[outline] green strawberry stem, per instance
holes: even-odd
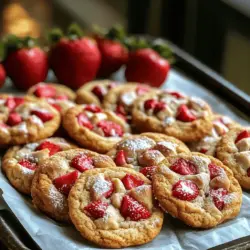
[[[68,28],[67,32],[67,36],[70,40],[74,40],[79,39],[83,36],[83,32],[79,25],[75,23],[71,24]]]
[[[54,44],[60,41],[60,40],[64,35],[62,30],[58,28],[55,28],[51,30],[48,35],[48,39],[50,44]]]
[[[152,47],[150,47],[160,54],[163,58],[167,59],[170,64],[173,64],[175,61],[175,59],[172,51],[168,45],[167,43],[163,43],[159,44],[152,44]]]

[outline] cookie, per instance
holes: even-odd
[[[231,169],[235,177],[239,182],[241,186],[245,189],[250,190],[250,127],[239,127],[230,129],[230,131],[222,137],[221,141],[218,144],[216,151],[216,157],[222,161],[226,165]]]
[[[158,164],[167,157],[181,153],[186,153],[190,152],[186,145],[184,143],[173,137],[158,133],[145,133],[138,135],[133,135],[126,138],[117,143],[107,154],[114,160],[117,166],[131,168],[144,174],[150,179],[153,172]]]
[[[235,122],[230,118],[226,116],[220,115],[214,115],[213,118],[213,127],[211,133],[200,140],[196,142],[189,143],[188,146],[192,152],[199,152],[208,155],[214,156],[218,142],[220,141],[221,137],[222,136],[228,132],[230,128],[237,126],[237,123]]]
[[[210,133],[212,128],[212,113],[209,105],[199,98],[192,97],[190,98],[178,92],[162,90],[163,91],[152,92],[144,95],[135,101],[132,113],[132,122],[140,132],[157,132],[166,134],[177,138],[185,142],[197,141]]]
[[[163,214],[161,210],[154,205],[151,182],[143,175],[133,170],[125,168],[109,168],[105,169],[96,169],[88,171],[82,174],[71,190],[69,196],[69,209],[70,217],[74,225],[84,238],[102,247],[114,248],[118,248],[144,244],[153,240],[160,232],[163,222]]]
[[[43,139],[52,136],[58,128],[60,124],[60,116],[57,110],[43,100],[39,100],[35,98],[25,97],[20,97],[9,95],[0,95],[0,146],[15,145],[23,144]]]
[[[232,171],[221,162],[213,157],[198,153],[191,153],[189,154],[180,154],[176,156],[169,157],[158,166],[153,177],[153,186],[154,194],[163,209],[173,216],[181,220],[188,225],[198,228],[211,228],[227,220],[234,218],[239,213],[242,201],[242,191],[238,182],[234,177]]]
[[[77,141],[82,146],[97,152],[101,153],[105,153],[111,149],[126,133],[130,132],[129,126],[122,118],[118,117],[113,111],[102,110],[99,106],[93,105],[80,105],[76,107],[72,108],[67,111],[63,117],[63,125],[65,129],[68,133],[70,137]]]
[[[7,151],[2,160],[2,168],[11,184],[19,191],[26,194],[30,194],[31,186],[32,181],[34,176],[35,170],[43,160],[48,158],[57,152],[64,151],[69,149],[76,148],[76,145],[69,142],[62,138],[50,138],[36,142],[27,144],[23,146],[16,146],[12,147]]]
[[[96,81],[92,81],[85,84],[80,88],[77,90],[76,95],[76,103],[81,104],[95,104],[101,106],[105,95],[109,92],[109,90],[117,86],[117,82],[116,82],[109,80],[98,80]]]
[[[115,167],[115,165],[111,158],[105,155],[101,155],[91,151],[82,149],[72,149],[62,152],[60,152],[43,161],[37,170],[36,170],[31,189],[31,193],[33,204],[40,210],[52,218],[59,221],[69,222],[70,221],[68,213],[68,205],[67,198],[70,190],[81,173],[93,168],[98,168]]]

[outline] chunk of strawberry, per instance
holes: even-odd
[[[97,96],[100,101],[102,101],[104,96],[106,93],[106,89],[104,87],[100,86],[96,86],[92,89],[92,93]]]
[[[250,132],[247,131],[247,130],[243,130],[245,131],[240,132],[237,137],[235,141],[235,143],[236,143],[243,139],[248,138],[250,137]]]
[[[24,103],[24,98],[22,97],[14,97],[15,104],[15,108]]]
[[[145,110],[154,109],[157,103],[157,100],[151,99],[149,99],[145,101],[144,104],[144,108]]]
[[[8,97],[5,102],[5,106],[8,107],[8,108],[11,112],[14,108],[15,110],[16,104],[16,103],[13,97]]]
[[[94,167],[92,158],[87,156],[83,154],[80,154],[76,156],[71,160],[71,166],[76,169],[80,171],[81,172],[83,172],[90,169],[93,169]]]
[[[206,153],[208,150],[204,148],[201,148],[199,152],[205,154],[206,154]]]
[[[84,211],[87,215],[96,219],[104,217],[104,216],[109,204],[106,202],[100,201],[102,200],[97,200],[92,202],[86,206],[84,207]]]
[[[139,86],[141,85],[137,86],[136,91],[137,95],[139,96],[144,94],[148,92],[149,92],[150,88],[149,88],[145,86]]]
[[[58,97],[57,95],[55,99],[58,100],[68,100],[69,99],[67,95],[58,95]]]
[[[197,169],[195,165],[191,162],[182,158],[181,158],[177,160],[176,160],[170,167],[171,170],[181,175],[192,175],[197,174]]]
[[[223,172],[222,168],[212,163],[211,162],[208,166],[210,174],[210,178],[211,180],[216,177],[222,174],[222,170]]]
[[[123,150],[119,150],[121,151],[118,151],[116,155],[115,160],[114,160],[117,166],[121,166],[125,164],[126,164],[126,158],[125,151]]]
[[[174,91],[167,91],[167,93],[177,98],[178,99],[184,98],[184,97],[181,93]]]
[[[183,104],[179,106],[177,113],[177,115],[176,119],[181,121],[184,122],[191,122],[197,119],[195,115],[192,114],[192,113],[185,104]]]
[[[140,170],[140,174],[141,173],[151,180],[152,180],[152,177],[156,170],[157,166],[147,166],[149,167],[145,167]]]
[[[86,105],[84,109],[86,111],[92,112],[93,113],[97,113],[102,112],[102,109],[98,106],[94,104],[89,104],[91,105]]]
[[[9,126],[13,126],[17,125],[22,122],[22,117],[17,113],[10,113],[8,118],[7,123]]]
[[[220,211],[223,210],[225,203],[224,199],[225,197],[228,193],[228,191],[227,190],[223,188],[218,188],[220,189],[214,189],[210,190],[210,194],[212,198],[215,205]]]
[[[50,105],[54,107],[58,112],[61,112],[61,106],[59,104],[55,103],[50,103]]]
[[[118,104],[115,110],[115,112],[120,114],[124,116],[126,116],[127,113],[126,112],[124,106],[120,104],[119,106]]]
[[[77,115],[77,118],[79,125],[87,128],[91,130],[93,129],[93,125],[92,124],[86,115],[82,113],[81,113]]]
[[[180,180],[175,184],[173,186],[172,191],[172,195],[177,198],[181,200],[190,201],[194,200],[199,194],[199,189],[197,185],[193,182],[189,180]]]
[[[43,122],[46,122],[52,120],[54,116],[53,114],[47,111],[33,110],[32,109],[31,114],[36,116],[40,118]]]
[[[103,197],[107,198],[111,196],[114,190],[114,185],[112,181],[107,179],[97,179],[93,186],[92,186],[91,190],[94,194],[93,196],[96,201],[102,197]]]
[[[163,101],[158,101],[160,102],[157,102],[154,108],[154,113],[157,113],[165,109],[166,109],[166,103],[162,102]]]
[[[68,195],[71,189],[78,177],[79,173],[76,169],[75,171],[69,173],[56,178],[53,181],[53,183],[58,190],[62,193],[66,195]]]
[[[137,177],[130,174],[126,174],[121,180],[123,183],[126,189],[129,190],[136,187],[140,186],[144,184],[144,181]]]
[[[151,215],[150,211],[136,200],[133,198],[127,195],[126,194],[123,198],[121,206],[120,211],[123,217],[128,218],[133,221],[138,221],[140,220],[149,218]]]
[[[101,128],[103,131],[105,136],[108,137],[117,136],[121,137],[123,134],[124,133],[122,127],[118,124],[111,121],[103,120],[102,120],[97,123],[97,127]]]
[[[49,149],[49,156],[51,156],[58,152],[60,152],[62,150],[60,146],[49,141],[45,141],[41,143],[36,149],[37,150]]]
[[[56,93],[56,89],[52,86],[46,85],[38,85],[34,92],[34,94],[38,97],[48,98],[52,98],[55,97]]]
[[[30,160],[25,159],[21,159],[18,163],[19,164],[22,166],[31,170],[35,170],[37,168],[37,164],[29,161]]]

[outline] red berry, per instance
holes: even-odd
[[[250,133],[246,130],[243,131],[239,133],[241,134],[238,134],[237,139],[236,137],[235,143],[236,143],[243,139],[248,138],[250,137]]]
[[[166,107],[166,103],[160,101],[158,102],[157,102],[154,108],[154,113],[157,113],[165,109]]]
[[[94,104],[89,104],[91,105],[86,105],[84,109],[86,111],[92,112],[93,113],[97,113],[102,112],[102,109],[98,106]]]
[[[58,97],[57,95],[55,99],[58,100],[68,100],[69,99],[67,95],[58,95]]]
[[[81,172],[83,172],[90,169],[93,169],[94,167],[92,158],[87,156],[83,154],[80,154],[76,156],[72,159],[71,164],[72,167],[80,171]]]
[[[123,105],[117,105],[115,112],[121,114],[121,115],[126,116],[126,114],[127,114]]]
[[[10,113],[8,118],[7,123],[8,125],[13,126],[17,125],[22,122],[22,117],[17,113]]]
[[[197,174],[197,169],[195,165],[191,162],[182,158],[181,158],[176,161],[175,161],[173,165],[170,166],[170,169],[175,172],[181,175],[192,175]]]
[[[6,78],[6,73],[4,68],[2,64],[0,64],[0,88],[4,85]]]
[[[197,185],[193,182],[189,180],[180,180],[175,184],[173,186],[172,191],[172,195],[177,198],[183,200],[187,201],[191,201],[195,199],[199,194],[199,189]]]
[[[104,133],[105,136],[108,137],[117,136],[121,137],[123,135],[123,131],[122,127],[118,124],[111,121],[103,120],[97,123],[97,127],[101,128]]]
[[[15,108],[24,103],[24,98],[22,97],[13,97],[15,102]]]
[[[15,110],[16,104],[16,103],[13,97],[9,97],[6,99],[5,106],[9,108],[9,109],[11,112],[14,108]]]
[[[138,221],[142,219],[146,219],[150,217],[151,215],[150,211],[141,204],[138,201],[131,197],[127,195],[126,194],[123,198],[121,206],[120,211],[123,217],[128,218],[133,221]]]
[[[121,181],[122,181],[126,189],[129,190],[136,187],[140,186],[144,184],[144,181],[137,177],[130,174],[126,174],[122,179]]]
[[[183,122],[191,122],[197,119],[195,115],[192,114],[192,113],[185,104],[183,104],[179,106],[177,113],[177,120],[179,120]]]
[[[122,165],[126,164],[126,160],[125,151],[123,150],[119,150],[121,151],[118,151],[115,158],[115,162],[117,166],[122,166]]]
[[[206,153],[208,150],[204,148],[201,148],[199,152],[205,154],[206,154]]]
[[[104,87],[102,86],[96,86],[92,89],[92,93],[96,95],[100,101],[102,101],[104,96],[106,93],[106,91]]]
[[[50,103],[50,105],[54,107],[58,112],[61,112],[61,108],[62,109],[60,105],[56,103]]]
[[[136,91],[137,95],[139,96],[144,94],[148,92],[149,92],[150,88],[149,88],[145,86],[139,86],[141,85],[137,86]]]
[[[53,183],[58,190],[62,193],[66,195],[68,195],[71,189],[78,177],[79,173],[76,169],[75,171],[69,173],[62,176],[58,177],[53,180]]]
[[[89,216],[94,218],[95,219],[102,218],[105,214],[106,211],[108,207],[108,203],[106,202],[100,201],[102,200],[97,200],[92,202],[85,207],[84,208],[84,212]]]
[[[222,174],[222,168],[217,166],[218,165],[216,165],[212,163],[211,162],[208,166],[210,174],[210,178],[211,180],[216,177]]]
[[[33,163],[26,159],[22,159],[17,163],[19,164],[26,168],[30,169],[31,170],[35,170],[37,166],[37,164],[35,163]]]
[[[210,194],[212,198],[215,205],[220,211],[223,210],[225,204],[224,200],[225,196],[229,193],[228,192],[227,190],[223,188],[218,188],[220,189],[214,189],[210,190]]]
[[[55,87],[48,85],[38,85],[35,90],[34,93],[37,97],[50,98],[54,98],[56,95],[56,91]]]
[[[45,141],[41,143],[36,149],[37,150],[49,149],[49,156],[51,156],[55,154],[56,153],[61,151],[61,147],[60,146],[49,141]]]
[[[181,93],[174,91],[167,91],[167,93],[177,98],[178,99],[184,98],[184,97]]]
[[[157,166],[147,166],[149,167],[145,167],[140,170],[140,174],[141,173],[151,180],[152,180],[152,177],[156,170]]]
[[[36,116],[38,117],[44,122],[51,121],[49,120],[53,119],[54,115],[53,114],[48,112],[48,111],[33,110],[32,109],[31,114]]]
[[[86,115],[82,113],[81,113],[77,115],[77,118],[79,125],[87,128],[91,130],[93,129],[93,125],[92,124]]]
[[[145,110],[154,109],[157,103],[157,101],[153,99],[149,99],[145,101],[144,104],[144,108]]]

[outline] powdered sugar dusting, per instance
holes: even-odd
[[[148,149],[152,147],[154,143],[154,141],[150,139],[145,137],[145,138],[128,139],[124,141],[119,145],[123,147],[121,148],[127,148],[132,151],[143,150]]]
[[[232,201],[236,199],[237,197],[235,193],[231,193],[223,197],[223,200],[225,204],[229,204],[233,202]]]
[[[133,91],[129,91],[131,92],[127,92],[121,95],[120,100],[121,98],[121,102],[127,106],[128,106],[132,105],[134,101],[137,97],[136,93]]]
[[[64,195],[57,190],[52,184],[49,191],[49,195],[51,202],[55,209],[62,210],[64,209],[64,199],[65,199]]]
[[[198,171],[199,173],[203,172],[208,173],[208,165],[209,165],[211,161],[207,158],[199,156],[192,156],[192,160],[197,167],[199,171]]]
[[[103,176],[98,176],[95,181],[95,184],[94,182],[92,189],[93,187],[94,192],[95,192],[100,195],[105,193],[109,191],[111,189],[112,183],[108,181],[105,180]]]
[[[195,190],[192,189],[188,184],[188,183],[192,183],[193,182],[186,180],[188,181],[182,182],[184,181],[180,182],[180,184],[176,189],[176,191],[181,192],[183,192],[187,194],[191,195],[195,194]]]
[[[28,129],[26,123],[24,123],[24,122],[20,124],[15,128],[22,133],[27,134],[28,133]]]
[[[43,127],[44,125],[41,119],[38,117],[34,115],[33,114],[30,118],[30,121],[35,124],[39,127]]]
[[[22,166],[21,168],[22,174],[27,176],[32,175],[34,174],[34,170],[32,170]]]
[[[156,143],[161,146],[163,146],[174,152],[176,152],[176,150],[177,144],[176,144],[172,142],[166,141],[163,141]]]
[[[175,122],[175,118],[173,117],[166,117],[164,121],[164,124],[168,126],[169,125],[173,124]]]

